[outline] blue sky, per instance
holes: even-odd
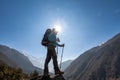
[[[46,49],[42,46],[41,45],[41,40],[45,30],[48,28],[53,27],[53,26],[58,20],[62,25],[62,32],[57,35],[61,38],[61,43],[65,43],[64,58],[64,60],[71,59],[73,59],[77,57],[82,53],[87,50],[100,44],[111,38],[115,35],[120,32],[120,0],[0,0],[0,44],[6,45],[8,46],[24,52],[30,55],[37,57],[42,57],[46,55]],[[59,48],[59,57],[61,53],[61,48]]]

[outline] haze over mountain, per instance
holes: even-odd
[[[69,67],[65,70],[65,74],[66,80],[120,80],[120,33],[118,34],[111,39],[106,42],[100,46],[97,46],[85,52],[81,55],[75,60],[73,61]]]
[[[39,71],[40,74],[42,71],[41,69],[34,66],[33,65],[30,61],[27,56],[24,55],[18,51],[9,47],[2,45],[0,45],[0,61],[3,62],[8,65],[12,67],[24,69],[22,70],[26,73],[34,72],[32,71],[37,70]]]
[[[27,56],[34,66],[38,67],[43,69],[44,67],[44,65],[45,57],[38,57],[38,58],[31,55],[25,54]]]

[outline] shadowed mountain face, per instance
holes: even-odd
[[[0,52],[0,64],[3,63],[5,63],[9,66],[14,67],[18,67],[14,62],[7,57],[7,56]]]
[[[0,45],[0,61],[3,62],[8,65],[12,67],[19,68],[17,67],[24,69],[22,70],[26,73],[34,72],[32,71],[37,70],[41,72],[42,70],[34,66],[33,65],[26,56],[14,49],[10,48],[6,46]]]
[[[120,80],[120,34],[117,35],[100,46],[95,47],[87,51],[81,55],[75,60],[72,62],[70,66],[66,69],[65,74],[66,80]]]

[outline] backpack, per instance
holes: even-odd
[[[49,42],[48,37],[51,32],[51,29],[47,29],[45,32],[45,33],[41,42],[42,45],[46,47],[47,45],[48,47]]]

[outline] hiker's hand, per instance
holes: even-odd
[[[66,44],[62,44],[61,47],[64,47],[65,45]]]

